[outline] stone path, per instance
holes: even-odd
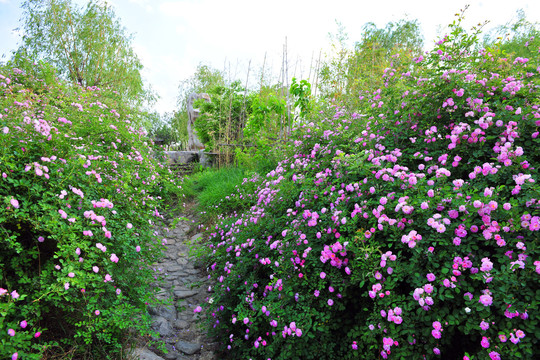
[[[189,245],[197,242],[202,238],[202,234],[187,236],[194,221],[194,216],[188,216],[189,221],[181,220],[174,229],[158,228],[159,237],[167,239],[167,250],[161,263],[156,264],[156,269],[165,274],[165,282],[158,295],[159,300],[171,299],[173,304],[164,306],[150,307],[149,312],[152,317],[153,329],[161,335],[153,340],[161,340],[169,353],[165,354],[154,347],[145,346],[136,348],[133,354],[133,360],[211,360],[216,359],[214,352],[215,346],[206,336],[198,320],[202,313],[197,314],[193,311],[195,307],[203,303],[209,294],[209,282],[205,268],[197,267],[197,259],[188,257]]]

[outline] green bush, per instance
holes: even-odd
[[[263,180],[256,191],[244,190],[242,197],[254,197],[255,203],[247,212],[226,217],[210,231],[208,264],[216,283],[206,305],[209,331],[219,339],[222,356],[234,359],[329,359],[424,358],[467,359],[534,358],[540,340],[538,279],[540,275],[540,189],[538,185],[540,108],[539,100],[540,58],[535,48],[529,48],[530,58],[506,58],[495,49],[475,49],[478,33],[467,34],[457,21],[432,51],[411,61],[406,72],[398,72],[389,67],[384,73],[384,87],[360,95],[362,109],[357,113],[334,105],[334,116],[298,127],[293,133],[290,156],[283,159]]]
[[[79,358],[113,358],[122,351],[123,344],[134,334],[149,332],[149,319],[145,309],[153,294],[151,284],[159,278],[149,266],[161,257],[163,246],[154,233],[153,225],[161,219],[162,198],[180,190],[169,175],[169,170],[159,162],[160,154],[152,152],[144,133],[133,120],[138,113],[113,108],[108,96],[103,97],[99,88],[72,87],[56,79],[53,70],[48,66],[22,63],[24,70],[10,66],[0,68],[0,263],[0,358],[38,359],[46,353],[69,353]]]

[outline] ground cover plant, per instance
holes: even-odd
[[[57,79],[53,68],[45,64],[32,64],[19,59],[19,63],[0,67],[0,352],[0,359],[39,359],[62,354],[69,358],[104,359],[121,357],[127,340],[140,332],[147,333],[149,328],[145,305],[152,301],[152,285],[158,278],[150,265],[162,255],[162,240],[154,235],[154,224],[161,219],[162,204],[161,197],[169,197],[181,190],[169,174],[169,170],[159,162],[160,154],[151,149],[149,141],[135,120],[138,112],[126,106],[122,110],[111,106],[115,100],[96,87],[86,88],[69,85]]]
[[[245,178],[245,182],[257,185],[257,190],[234,195],[256,198],[256,204],[243,214],[223,215],[210,230],[208,265],[215,284],[203,310],[207,312],[209,330],[220,341],[222,357],[238,359],[384,359],[472,359],[533,358],[540,345],[539,313],[540,239],[540,189],[538,185],[540,108],[540,61],[538,40],[534,39],[524,45],[528,57],[513,57],[497,48],[478,48],[478,32],[466,33],[457,20],[432,50],[411,60],[405,71],[397,72],[391,65],[382,75],[384,86],[360,94],[361,108],[355,111],[334,105],[327,107],[333,114],[298,126],[291,135],[289,154],[264,177]]]

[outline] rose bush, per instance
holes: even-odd
[[[48,352],[71,352],[82,358],[109,358],[122,351],[122,346],[134,331],[148,333],[149,321],[146,312],[146,303],[152,300],[152,284],[159,277],[150,266],[162,255],[162,240],[155,236],[153,224],[161,218],[162,198],[181,190],[160,159],[160,154],[151,150],[144,133],[136,123],[137,111],[116,107],[108,92],[95,88],[77,88],[58,81],[51,66],[31,64],[19,59],[20,64],[1,66],[0,74],[0,358],[38,359]]]
[[[537,41],[527,44],[531,57],[514,59],[494,49],[477,49],[477,33],[467,34],[456,21],[450,31],[430,52],[411,61],[407,71],[399,73],[390,67],[384,71],[385,87],[361,94],[362,108],[355,112],[332,105],[333,115],[302,125],[293,131],[290,152],[266,178],[245,180],[260,183],[256,192],[230,195],[254,200],[252,208],[242,214],[222,217],[210,231],[208,263],[215,285],[205,305],[211,332],[219,339],[224,356],[236,359],[260,359],[427,358],[468,359],[533,358],[539,346],[540,194],[538,183],[540,108],[539,93],[540,66]]]

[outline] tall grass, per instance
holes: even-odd
[[[234,167],[223,167],[218,169],[208,169],[191,175],[184,180],[184,189],[186,197],[195,200],[197,204],[196,209],[201,215],[203,222],[212,222],[223,212],[231,212],[242,210],[250,206],[250,199],[242,197],[240,191],[243,186],[251,186],[244,184],[244,178],[250,178],[257,174],[244,168]]]

